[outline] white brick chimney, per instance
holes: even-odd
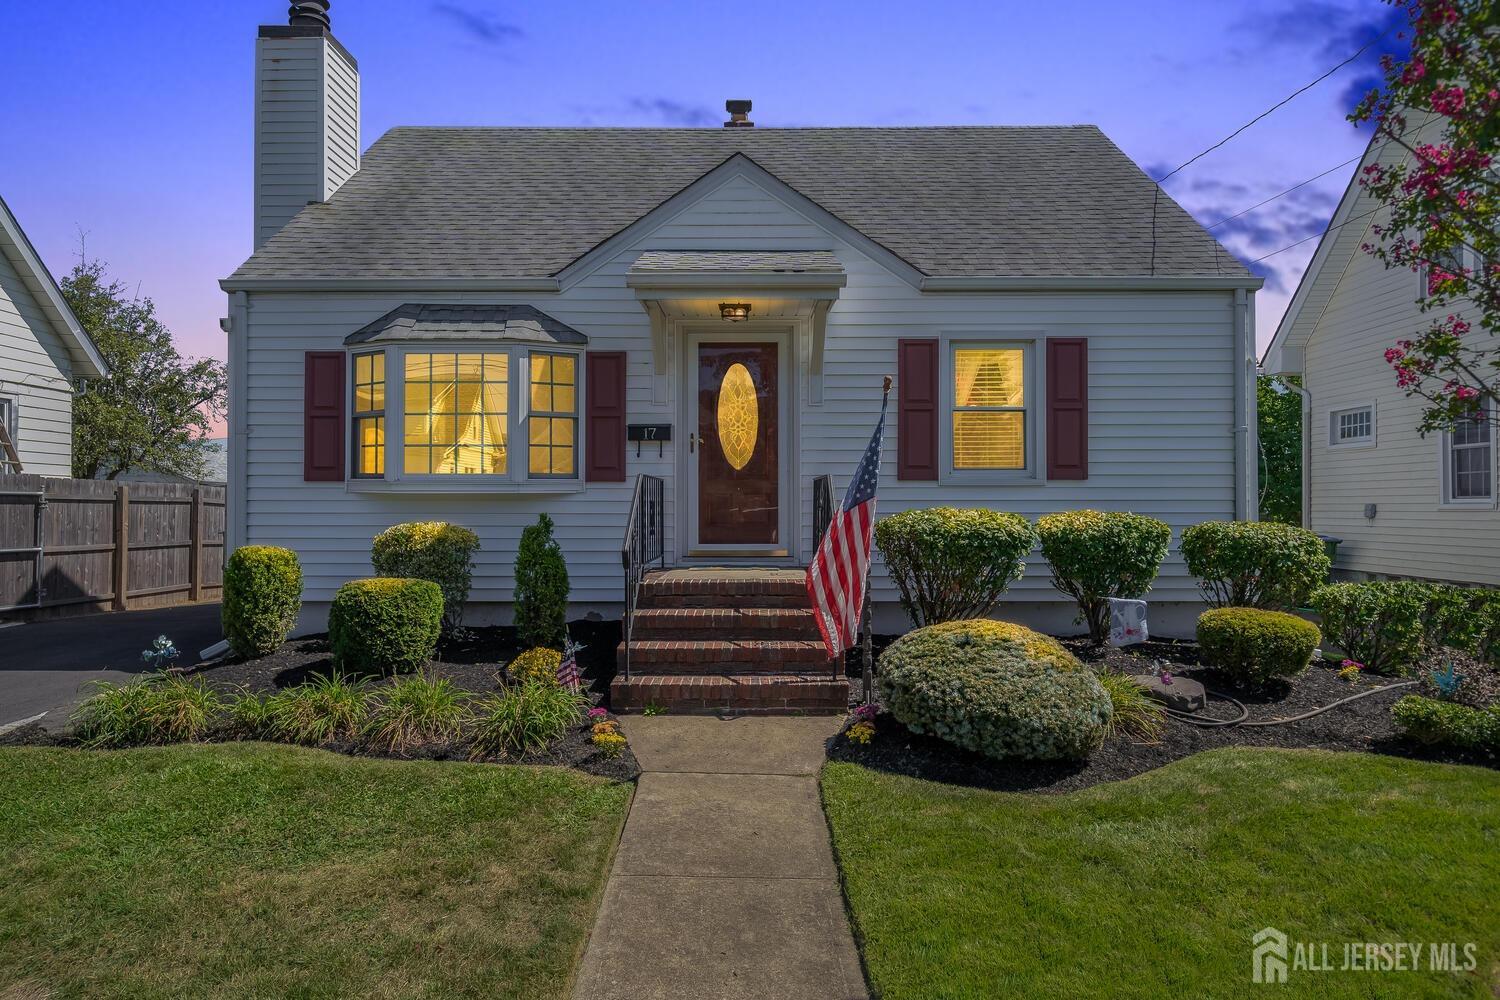
[[[331,0],[301,0],[291,5],[288,25],[261,26],[256,43],[254,185],[254,247],[259,248],[308,203],[326,201],[358,170],[360,162],[359,74],[356,61],[332,35],[328,12]]]

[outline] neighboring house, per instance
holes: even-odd
[[[480,533],[470,621],[508,620],[519,533],[545,511],[555,522],[572,583],[573,614],[621,612],[621,547],[639,475],[661,479],[667,564],[804,567],[813,549],[815,480],[826,473],[840,497],[880,414],[882,376],[894,375],[879,512],[940,505],[996,507],[1029,516],[1084,507],[1142,512],[1181,528],[1209,519],[1255,519],[1253,293],[1261,284],[1094,126],[987,128],[753,128],[738,107],[729,128],[393,128],[360,157],[358,68],[314,13],[261,31],[257,46],[254,254],[228,278],[231,404],[229,544],[289,545],[302,558],[308,625],[319,621],[339,584],[370,573],[370,539],[393,522],[450,519]],[[1001,613],[1068,631],[1075,616],[1037,555]],[[1199,593],[1178,557],[1174,546],[1152,595],[1161,628],[1190,634]],[[877,629],[900,626],[894,590],[876,563]]]
[[[17,452],[21,472],[64,477],[71,476],[72,448],[72,403],[77,379],[103,377],[106,366],[5,202],[0,198],[0,425]],[[16,472],[7,450],[0,443],[0,472]]]
[[[1335,567],[1345,576],[1396,576],[1500,586],[1500,511],[1497,507],[1496,425],[1493,419],[1477,420],[1452,433],[1417,434],[1424,401],[1405,396],[1383,354],[1399,340],[1416,336],[1434,317],[1420,310],[1427,274],[1388,268],[1361,249],[1384,214],[1356,180],[1369,162],[1396,162],[1406,151],[1397,143],[1372,143],[1336,210],[1265,356],[1265,372],[1301,374],[1304,380],[1304,524],[1316,531],[1342,539]]]

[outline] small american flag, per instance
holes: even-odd
[[[870,561],[877,488],[889,385],[887,379],[880,418],[839,509],[834,515],[807,571],[806,585],[821,634],[830,657],[837,656],[855,644],[861,616]]]
[[[582,647],[569,640],[565,640],[563,654],[556,675],[559,685],[565,689],[577,693],[581,687],[581,676],[576,654]]]

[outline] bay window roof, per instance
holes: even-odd
[[[482,342],[502,341],[556,345],[583,346],[589,342],[586,335],[555,318],[531,306],[522,304],[428,304],[406,303],[344,338],[345,345],[432,341],[451,342],[471,341]]]

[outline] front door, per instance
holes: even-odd
[[[695,372],[696,444],[689,458],[694,468],[696,527],[692,554],[784,555],[781,467],[783,359],[780,340],[696,341],[690,362]]]

